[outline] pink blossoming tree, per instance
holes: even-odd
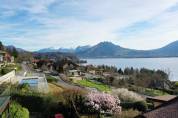
[[[101,113],[104,112],[109,112],[115,114],[120,114],[121,112],[121,106],[119,106],[120,102],[120,100],[118,98],[106,93],[92,92],[88,94],[87,94],[86,98],[86,102],[85,105],[89,108],[93,110]]]

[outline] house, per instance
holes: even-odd
[[[15,59],[14,59],[13,55],[12,57],[9,53],[6,53],[4,57],[4,59],[6,62],[13,63]]]
[[[82,75],[82,72],[79,70],[69,70],[67,75],[71,77],[77,77]]]
[[[12,56],[8,53],[4,51],[1,51],[0,49],[0,63],[5,62],[13,63],[14,61],[14,57]]]
[[[163,95],[163,96],[149,97],[147,97],[147,101],[152,102],[154,105],[154,107],[157,107],[175,98],[177,96],[173,95]]]
[[[4,62],[4,58],[6,54],[6,52],[0,50],[0,62]]]
[[[73,62],[73,61],[66,59],[65,59],[55,62],[53,66],[55,67],[53,68],[59,72],[67,74],[69,70],[77,70],[80,66],[76,63]]]
[[[178,97],[176,97],[166,102],[152,110],[147,112],[142,115],[137,117],[138,118],[178,118]]]
[[[53,69],[53,62],[54,64],[53,60],[47,59],[34,59],[32,62],[34,66],[38,68],[39,70],[39,68],[43,70],[44,71],[48,71],[48,70],[52,71]]]
[[[9,107],[10,105],[10,96],[0,96],[0,118],[9,118],[10,116],[9,117],[10,113]]]
[[[87,72],[94,75],[103,75],[103,69],[88,69]]]

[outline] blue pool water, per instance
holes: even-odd
[[[31,86],[37,86],[38,84],[38,79],[37,79],[31,78],[33,79],[24,79],[20,81],[20,84],[22,84],[26,83],[30,85]]]

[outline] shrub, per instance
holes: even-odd
[[[85,105],[88,107],[91,112],[109,112],[119,114],[121,113],[121,107],[119,106],[120,102],[121,101],[117,98],[109,94],[96,92],[93,92],[89,93],[86,97],[86,101]]]
[[[124,88],[120,88],[118,89],[114,89],[112,92],[113,95],[117,95],[120,99],[122,102],[129,102],[142,101],[143,99],[141,96],[136,93],[132,91],[127,91],[129,90]]]
[[[81,90],[75,89],[69,89],[64,91],[62,91],[64,92],[60,94],[60,108],[59,108],[62,113],[65,117],[71,117],[76,118],[74,117],[79,117],[79,113],[86,113],[87,111],[86,107],[84,106],[84,102],[86,94],[86,92]]]
[[[29,118],[29,113],[28,109],[27,109],[23,107],[19,104],[16,102],[12,102],[10,106],[10,116],[13,118]]]
[[[134,107],[134,109],[138,109],[136,110],[144,112],[148,109],[147,103],[144,101],[137,101],[139,102],[135,102]]]
[[[139,101],[135,102],[129,102],[121,103],[122,108],[127,109],[132,109],[144,112],[148,109],[148,107],[145,101]]]

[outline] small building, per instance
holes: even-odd
[[[95,75],[103,75],[103,69],[90,69],[92,70],[88,70],[88,73]]]
[[[163,96],[149,97],[147,97],[147,101],[152,102],[155,108],[156,107],[157,107],[177,97],[174,95],[163,95]]]
[[[0,62],[4,62],[4,58],[6,54],[6,52],[0,50]]]
[[[175,99],[170,100],[167,102],[159,106],[152,110],[147,112],[142,115],[137,117],[138,118],[178,118],[178,97],[173,98]]]
[[[10,96],[0,96],[0,118],[10,118],[10,109],[9,111],[10,105]]]
[[[71,77],[77,77],[82,75],[82,72],[79,70],[69,70],[67,75]]]

